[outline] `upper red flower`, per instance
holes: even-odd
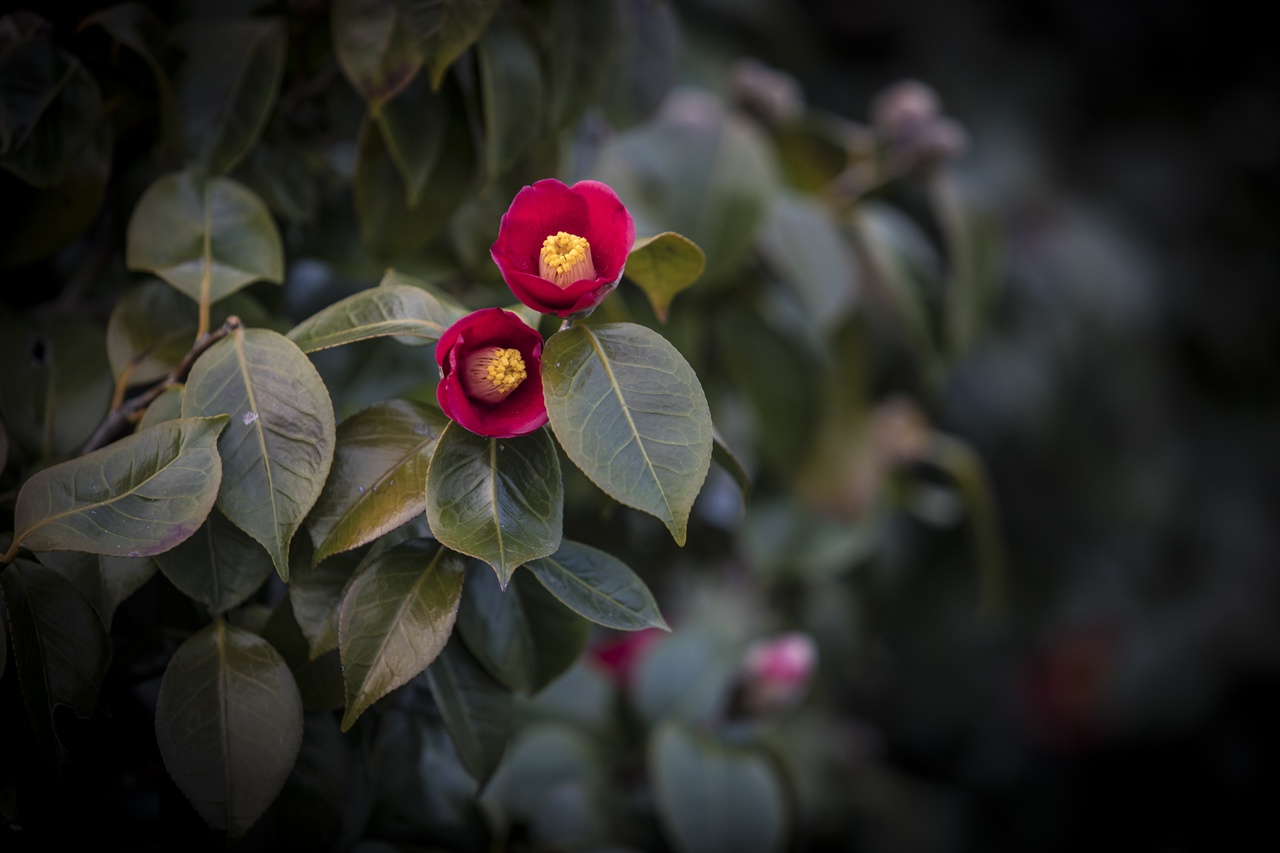
[[[636,236],[632,218],[611,187],[596,181],[581,181],[570,187],[555,179],[546,179],[520,189],[501,221],[498,236],[490,251],[508,286],[522,303],[537,311],[564,317],[586,316],[617,286]]]
[[[544,425],[548,419],[543,394],[540,366],[542,347],[542,336],[513,313],[499,308],[486,308],[464,316],[442,334],[436,346],[436,359],[441,371],[441,380],[437,388],[437,399],[444,413],[473,433],[490,437],[505,438],[529,434]]]

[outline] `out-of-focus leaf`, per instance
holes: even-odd
[[[327,849],[343,836],[342,820],[344,808],[350,808],[350,801],[359,789],[359,773],[351,766],[348,748],[341,735],[337,721],[331,713],[305,713],[302,745],[293,769],[271,809],[277,838],[288,838],[291,845],[300,850]]]
[[[543,586],[565,605],[587,619],[610,628],[627,631],[654,628],[669,630],[650,591],[641,578],[620,560],[602,551],[576,542],[564,541],[555,555],[530,561],[526,566]]]
[[[617,14],[617,32],[623,36],[620,40],[609,39],[604,45],[608,52],[597,55],[596,60],[606,62],[607,71],[592,72],[607,81],[603,102],[608,120],[617,127],[629,127],[649,119],[665,98],[676,80],[679,60],[679,36],[673,4],[651,2],[647,0],[617,0],[611,4],[601,3],[592,5],[615,5]]]
[[[782,177],[793,187],[801,192],[816,193],[823,189],[849,165],[849,157],[846,142],[823,120],[802,120],[776,128],[774,141]]]
[[[0,587],[3,591],[23,699],[35,733],[55,763],[62,752],[53,727],[52,709],[55,704],[68,704],[82,717],[88,717],[95,709],[100,684],[109,663],[110,641],[105,628],[90,604],[71,582],[57,572],[37,563],[19,558],[0,574]]]
[[[162,572],[177,588],[190,597],[206,605],[213,614],[222,613],[242,603],[260,587],[272,571],[272,558],[257,542],[233,524],[215,508],[198,531],[178,546],[155,557]]]
[[[97,613],[104,625],[109,631],[116,608],[151,578],[158,567],[152,558],[125,558],[91,554],[75,551],[51,551],[39,554],[39,561],[58,572],[72,582]]]
[[[218,492],[218,506],[228,518],[267,549],[282,579],[289,579],[289,542],[318,497],[332,462],[335,442],[335,424],[331,402],[321,378],[304,354],[288,339],[270,330],[238,328],[203,354],[193,366],[183,393],[183,416],[226,414],[232,418],[217,445],[224,467],[223,487]]]
[[[472,776],[482,785],[490,778],[502,759],[507,743],[515,728],[514,698],[510,690],[494,679],[472,655],[458,636],[453,638],[426,671],[427,682],[462,762]]]
[[[0,166],[32,186],[47,188],[61,183],[93,135],[102,105],[100,92],[92,76],[79,60],[56,47],[51,38],[37,37],[14,48],[4,57],[4,73],[0,80]]]
[[[8,460],[9,446],[8,433],[3,421],[4,420],[0,420],[0,474],[4,471],[7,466]]]
[[[430,540],[412,540],[396,546],[371,561],[348,586],[339,613],[339,644],[346,688],[347,703],[341,727],[345,732],[373,702],[415,677],[439,655],[453,629],[463,585],[464,561],[456,554]]]
[[[477,42],[477,51],[485,131],[485,161],[488,178],[492,181],[507,170],[538,138],[543,120],[543,84],[541,67],[531,34],[517,17],[504,15],[498,17]]]
[[[167,770],[201,817],[212,827],[236,838],[244,834],[276,798],[293,768],[302,743],[303,709],[299,692],[287,664],[265,639],[216,618],[209,626],[187,639],[175,652],[162,678],[155,714],[156,737]]]
[[[270,213],[258,197],[243,186],[227,178],[218,177],[202,180],[189,170],[161,177],[147,189],[134,209],[127,230],[126,262],[130,269],[153,272],[202,305],[208,305],[261,278],[274,283],[283,282],[283,252],[280,234]]]
[[[423,62],[416,38],[404,21],[402,11],[395,0],[334,0],[331,7],[333,45],[340,65],[347,78],[374,110],[400,91],[414,79]]]
[[[166,421],[177,419],[181,417],[181,409],[183,389],[181,385],[169,388],[160,394],[148,407],[138,425],[139,431]]]
[[[609,786],[605,764],[592,738],[581,730],[558,721],[540,721],[522,726],[509,748],[505,759],[490,783],[484,789],[483,799],[492,802],[514,821],[532,822],[548,805],[548,794],[566,784],[579,783],[598,790]],[[609,847],[589,847],[605,850]]]
[[[581,3],[576,0],[540,0],[531,5],[534,20],[540,25],[547,67],[545,109],[546,123],[548,130],[558,130],[572,124],[590,107],[598,103],[610,76],[600,71],[602,57],[617,57],[620,34],[618,4],[614,2]]]
[[[664,232],[654,236],[637,240],[627,260],[625,274],[644,291],[660,321],[666,322],[671,302],[675,295],[696,281],[705,268],[706,256],[697,245],[681,235],[671,232]]]
[[[424,191],[437,164],[446,129],[447,106],[442,95],[433,93],[425,77],[417,77],[394,97],[384,103],[376,116],[387,151],[405,184],[405,205],[414,207],[422,203]]]
[[[620,502],[654,515],[665,524],[678,544],[684,545],[688,516],[709,468],[712,452],[712,426],[706,398],[695,374],[677,350],[656,332],[636,324],[618,323],[590,327],[579,325],[553,335],[547,342],[541,362],[549,422],[567,455],[598,487]]]
[[[738,661],[737,652],[712,631],[695,628],[681,631],[663,639],[640,660],[633,682],[635,704],[640,716],[652,727],[668,717],[694,723],[703,723],[724,709],[728,692]]]
[[[589,631],[589,623],[563,605],[527,572],[516,572],[505,591],[491,572],[468,571],[457,626],[467,647],[493,676],[512,689],[527,693],[537,692],[571,666],[585,646]]]
[[[72,316],[52,318],[46,321],[24,322],[10,315],[0,321],[0,407],[13,444],[31,457],[44,458],[68,455],[78,449],[90,436],[107,413],[112,393],[111,374],[104,358],[105,344],[102,329],[88,320]]]
[[[658,815],[666,836],[679,853],[775,853],[784,849],[789,831],[785,791],[771,762],[761,751],[743,746],[731,747],[692,732],[680,724],[668,723],[652,735],[648,758],[653,781]]]
[[[989,320],[1002,273],[1002,237],[999,219],[991,209],[985,209],[966,196],[957,182],[940,172],[930,180],[931,199],[946,241],[947,257],[945,308],[945,323],[949,346],[953,355],[963,355],[975,342],[985,323]]]
[[[235,171],[233,177],[261,198],[272,212],[290,223],[314,225],[321,205],[321,191],[313,161],[316,154],[306,148],[305,142],[294,138],[294,134],[282,113],[278,112],[275,118]]]
[[[324,488],[307,522],[315,546],[314,561],[318,562],[335,553],[350,550],[371,541],[424,513],[427,470],[437,440],[447,420],[438,409],[404,400],[388,400],[356,413],[338,426],[334,461]]]
[[[402,336],[402,341],[420,345],[435,344],[443,332],[465,313],[423,289],[404,284],[391,283],[384,280],[381,285],[358,292],[327,307],[289,331],[288,337],[306,353],[380,336]]]
[[[851,247],[845,242],[834,220],[819,202],[789,193],[780,193],[773,199],[758,245],[767,263],[800,300],[812,324],[825,331],[832,329],[847,317],[856,301],[856,258]]]
[[[361,561],[359,553],[348,552],[335,555],[310,568],[299,566],[291,573],[290,595],[294,616],[310,646],[310,655],[313,659],[338,647],[338,614],[345,587],[358,570]]]
[[[77,550],[97,554],[134,557],[154,555],[170,549],[191,535],[205,519],[216,497],[222,469],[214,444],[227,421],[221,416],[167,422],[128,437],[89,454],[39,471],[21,486],[15,511],[16,539],[32,551]]]
[[[399,6],[416,38],[434,89],[438,90],[449,67],[459,55],[483,33],[501,4],[501,0],[400,0]]]
[[[555,443],[545,428],[518,438],[490,438],[473,434],[456,423],[449,423],[438,440],[427,477],[427,516],[433,535],[446,546],[489,563],[504,588],[516,568],[527,561],[555,553],[560,545],[563,522],[563,489]]]
[[[718,464],[731,476],[740,489],[744,500],[749,496],[751,486],[750,477],[741,462],[713,426],[713,443],[712,458]]]
[[[204,174],[223,174],[233,169],[255,143],[270,116],[283,77],[287,39],[284,26],[278,21],[259,18],[251,19],[187,22],[173,31],[187,53],[176,80],[184,146],[188,161]]]

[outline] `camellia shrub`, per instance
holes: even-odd
[[[727,69],[721,87],[675,87],[681,39],[673,4],[631,0],[336,0],[330,3],[118,5],[0,17],[0,183],[3,187],[0,442],[4,510],[0,808],[12,830],[42,841],[72,834],[62,810],[76,808],[123,844],[343,850],[395,841],[420,849],[784,849],[805,820],[839,834],[842,809],[814,781],[843,771],[784,729],[838,638],[846,572],[876,548],[894,511],[970,531],[986,607],[999,608],[1000,553],[980,464],[962,442],[932,430],[927,412],[950,363],[979,333],[996,272],[990,223],[945,172],[964,135],[919,83],[884,93],[869,127],[807,107],[788,77],[750,63]],[[946,254],[891,191],[923,188]],[[871,386],[867,364],[889,352],[892,395]],[[748,567],[748,593],[707,583]]]

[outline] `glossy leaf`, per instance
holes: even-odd
[[[306,353],[380,336],[401,336],[417,345],[435,344],[442,332],[465,313],[452,304],[441,300],[427,290],[405,284],[384,282],[380,286],[361,291],[330,305],[289,331],[288,337]]]
[[[620,560],[602,551],[576,542],[564,541],[553,556],[530,561],[526,566],[543,586],[565,605],[587,619],[610,628],[629,631],[650,628],[669,630],[650,591],[641,578]]]
[[[515,729],[515,702],[510,690],[493,678],[475,658],[459,638],[455,636],[426,671],[427,682],[458,754],[467,771],[482,785],[490,778],[501,761],[508,741]]]
[[[571,666],[585,647],[590,624],[563,605],[527,572],[517,572],[505,591],[491,573],[473,570],[468,572],[458,618],[458,629],[467,647],[491,675],[512,689],[527,693],[539,691]]]
[[[295,617],[310,646],[310,656],[314,658],[338,647],[338,613],[346,586],[356,573],[361,563],[360,553],[347,552],[330,557],[312,568],[298,567],[291,573],[290,596]]]
[[[339,644],[346,688],[347,703],[341,727],[345,732],[373,702],[415,677],[441,653],[453,629],[463,585],[464,562],[459,556],[436,543],[420,539],[402,543],[370,561],[346,589],[339,616]]]
[[[210,304],[257,280],[283,282],[283,252],[280,234],[269,211],[256,195],[231,179],[218,177],[201,180],[193,172],[185,171],[163,176],[149,187],[135,206],[127,231],[126,263],[130,269],[155,273],[200,304]]]
[[[284,72],[287,34],[281,22],[258,18],[252,19],[187,22],[174,32],[187,53],[176,80],[184,146],[188,162],[207,175],[225,174],[235,167],[258,139],[272,111]]]
[[[228,421],[224,417],[190,418],[165,423],[128,437],[89,454],[42,470],[31,477],[20,489],[15,512],[16,539],[32,551],[75,550],[114,556],[143,557],[169,550],[195,532],[211,510],[223,472],[214,443]]]
[[[427,477],[427,517],[434,536],[446,546],[489,563],[505,588],[514,570],[526,561],[554,554],[560,545],[563,522],[563,488],[555,443],[545,428],[522,437],[498,439],[475,435],[455,423],[449,423],[438,440]]]
[[[446,71],[458,56],[478,38],[488,25],[501,4],[501,0],[402,0],[400,6],[410,27],[415,35],[434,89],[439,89]]]
[[[114,613],[119,605],[145,584],[156,573],[157,565],[153,558],[127,558],[83,553],[78,551],[52,551],[39,554],[39,562],[55,570],[71,581],[97,613],[104,626],[110,630]]]
[[[335,553],[350,550],[375,539],[425,512],[425,493],[427,472],[435,445],[447,419],[436,408],[404,400],[387,400],[355,414],[338,426],[335,456],[329,477],[306,523],[315,546],[313,561],[318,562]]]
[[[392,98],[384,103],[376,116],[387,151],[405,185],[405,204],[411,207],[419,205],[438,161],[446,129],[447,106],[442,95],[433,93],[425,76],[416,78]]]
[[[272,559],[262,546],[233,524],[215,508],[196,533],[173,549],[157,556],[156,560],[162,572],[177,588],[188,596],[206,605],[213,614],[222,613],[242,603],[260,587],[272,572]]]
[[[684,545],[688,516],[709,468],[712,450],[712,427],[706,398],[695,374],[677,350],[656,332],[637,325],[624,323],[590,327],[579,325],[553,335],[546,344],[541,365],[550,423],[567,455],[596,485],[618,501],[656,516],[666,525],[677,543]]]
[[[107,670],[110,654],[110,641],[105,628],[90,604],[71,582],[57,572],[32,561],[17,559],[0,574],[0,586],[3,590],[15,660],[25,705],[36,735],[55,760],[61,753],[53,725],[52,709],[55,704],[69,704],[81,717],[87,717],[95,710],[100,683]]]
[[[218,443],[224,470],[223,486],[218,493],[218,506],[229,519],[267,549],[282,579],[288,580],[288,544],[317,499],[332,462],[335,440],[334,415],[327,391],[314,367],[301,351],[283,336],[266,329],[237,329],[204,353],[194,364],[183,393],[183,416],[227,414],[232,418]]]
[[[139,431],[166,421],[175,420],[181,417],[181,411],[183,388],[181,385],[169,388],[160,394],[147,408],[138,425]]]
[[[157,741],[168,773],[207,824],[234,837],[242,836],[278,796],[296,760],[302,741],[303,709],[299,692],[287,664],[268,642],[254,634],[218,619],[186,640],[174,654],[162,679],[156,705],[155,724]]]
[[[535,141],[542,121],[544,95],[541,65],[530,35],[514,16],[499,16],[477,43],[485,133],[485,164],[490,181],[507,171]]]
[[[674,232],[664,232],[655,236],[641,239],[636,242],[626,262],[625,275],[637,284],[644,291],[660,321],[666,322],[671,302],[676,294],[685,289],[700,277],[706,265],[705,255],[695,243]]]
[[[667,724],[652,735],[648,758],[660,822],[671,845],[680,853],[773,853],[785,849],[788,832],[786,796],[777,772],[763,752],[745,747],[731,747],[694,733],[677,724]]]
[[[331,5],[331,15],[333,46],[343,73],[364,99],[375,109],[402,89],[415,77],[422,64],[423,58],[413,34],[405,23],[398,3],[393,0],[334,0]]]

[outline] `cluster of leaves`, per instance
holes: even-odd
[[[0,180],[13,203],[0,234],[0,263],[32,284],[0,317],[0,460],[13,520],[1,577],[16,674],[4,675],[6,711],[24,704],[42,765],[65,758],[56,706],[94,715],[105,681],[151,679],[156,740],[168,771],[202,819],[230,835],[278,833],[296,844],[340,849],[363,837],[407,837],[462,849],[485,848],[491,835],[587,844],[652,835],[652,815],[676,849],[779,850],[795,824],[795,768],[733,710],[734,670],[745,627],[687,631],[650,647],[634,683],[615,686],[579,662],[592,631],[667,627],[654,596],[630,564],[659,579],[684,565],[619,503],[656,517],[682,546],[692,525],[730,527],[714,499],[695,504],[713,456],[731,477],[711,480],[711,497],[746,492],[750,470],[759,495],[732,546],[767,581],[803,578],[807,606],[842,601],[838,579],[874,548],[885,500],[916,508],[949,505],[925,477],[894,477],[918,462],[949,472],[973,521],[982,563],[999,572],[980,466],[964,446],[931,430],[919,408],[876,406],[868,365],[880,347],[908,365],[889,387],[928,400],[949,361],[976,337],[994,278],[990,232],[937,164],[906,156],[891,135],[802,107],[770,113],[745,89],[671,92],[677,39],[670,3],[555,0],[336,0],[249,13],[219,4],[184,3],[180,20],[162,20],[138,2],[100,8],[64,31],[30,14],[0,18]],[[550,175],[600,178],[620,192],[643,236],[628,259],[626,286],[586,321],[558,331],[523,313],[541,332],[549,428],[517,439],[484,439],[447,422],[435,406],[432,344],[467,309],[510,302],[487,256],[499,216],[517,187]],[[13,761],[0,780],[7,819],[41,811],[38,771]],[[943,237],[944,255],[890,193],[922,176]],[[623,803],[640,757],[655,794],[648,806]],[[118,615],[148,639],[140,648],[119,642]],[[746,463],[738,462],[710,426],[712,410]],[[701,619],[690,602],[669,598],[688,625]]]

